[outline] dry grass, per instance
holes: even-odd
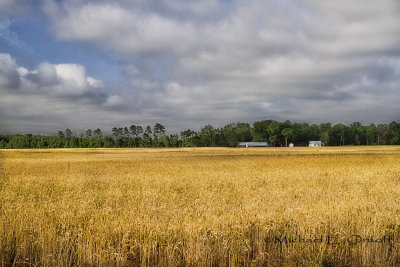
[[[202,266],[219,265],[276,266],[288,265],[321,266],[400,266],[400,147],[361,147],[327,148],[199,149],[79,149],[57,150],[0,150],[1,171],[0,176],[0,261],[3,266],[37,265],[46,266],[97,266],[115,265]],[[365,241],[351,245],[347,239],[352,235],[359,235],[365,238],[373,237],[375,242]],[[278,238],[297,238],[301,239],[291,243],[279,242]],[[337,244],[328,243],[328,236],[332,236]],[[306,239],[318,239],[312,242]]]

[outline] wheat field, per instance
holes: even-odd
[[[374,146],[370,147],[261,148],[103,149],[11,150],[0,150],[0,261],[2,266],[290,266],[400,266],[400,146]]]

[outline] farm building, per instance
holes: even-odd
[[[325,144],[321,141],[309,141],[309,147],[320,147],[324,145]]]
[[[238,145],[238,147],[268,147],[268,143],[266,142],[240,142]]]

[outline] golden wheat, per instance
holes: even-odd
[[[400,147],[371,147],[226,149],[222,148],[152,149],[82,149],[38,150],[0,150],[1,173],[0,180],[0,261],[3,266],[37,265],[46,266],[94,266],[167,265],[214,266],[309,265],[335,266],[340,265],[395,266],[400,264]]]

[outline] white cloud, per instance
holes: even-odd
[[[104,104],[104,106],[109,107],[119,107],[123,104],[124,104],[123,98],[117,95],[110,95],[106,100]]]
[[[17,65],[14,59],[9,54],[0,54],[0,106],[1,122],[0,131],[4,132],[33,131],[37,133],[47,133],[58,126],[62,127],[71,120],[71,128],[75,124],[81,126],[89,121],[97,122],[107,118],[111,121],[115,121],[113,108],[120,107],[124,102],[121,97],[104,93],[103,82],[87,75],[83,66],[75,64],[52,64],[45,62],[32,70]]]
[[[0,91],[7,91],[7,90],[20,92],[22,95],[24,92],[50,95],[69,96],[81,96],[90,93],[98,93],[103,86],[103,82],[87,75],[84,67],[77,64],[51,64],[47,62],[41,63],[36,69],[30,70],[24,67],[18,66],[13,58],[8,54],[0,54]]]
[[[87,82],[90,87],[99,88],[104,86],[103,82],[101,80],[97,80],[92,77],[88,76],[86,79]]]
[[[87,81],[87,78],[83,67],[75,64],[59,64],[54,66],[62,88],[56,87],[57,90],[67,93],[77,94],[81,94],[91,89],[90,85]]]
[[[24,67],[18,67],[13,59],[7,54],[0,54],[0,62],[2,62],[2,70],[0,70],[0,79],[3,80],[3,84],[7,83],[9,88],[23,92],[35,93],[62,96],[81,96],[85,94],[96,93],[99,89],[103,87],[103,83],[99,80],[97,80],[92,77],[86,75],[85,69],[83,66],[75,64],[51,64],[47,62],[41,63],[35,70],[29,70]]]

